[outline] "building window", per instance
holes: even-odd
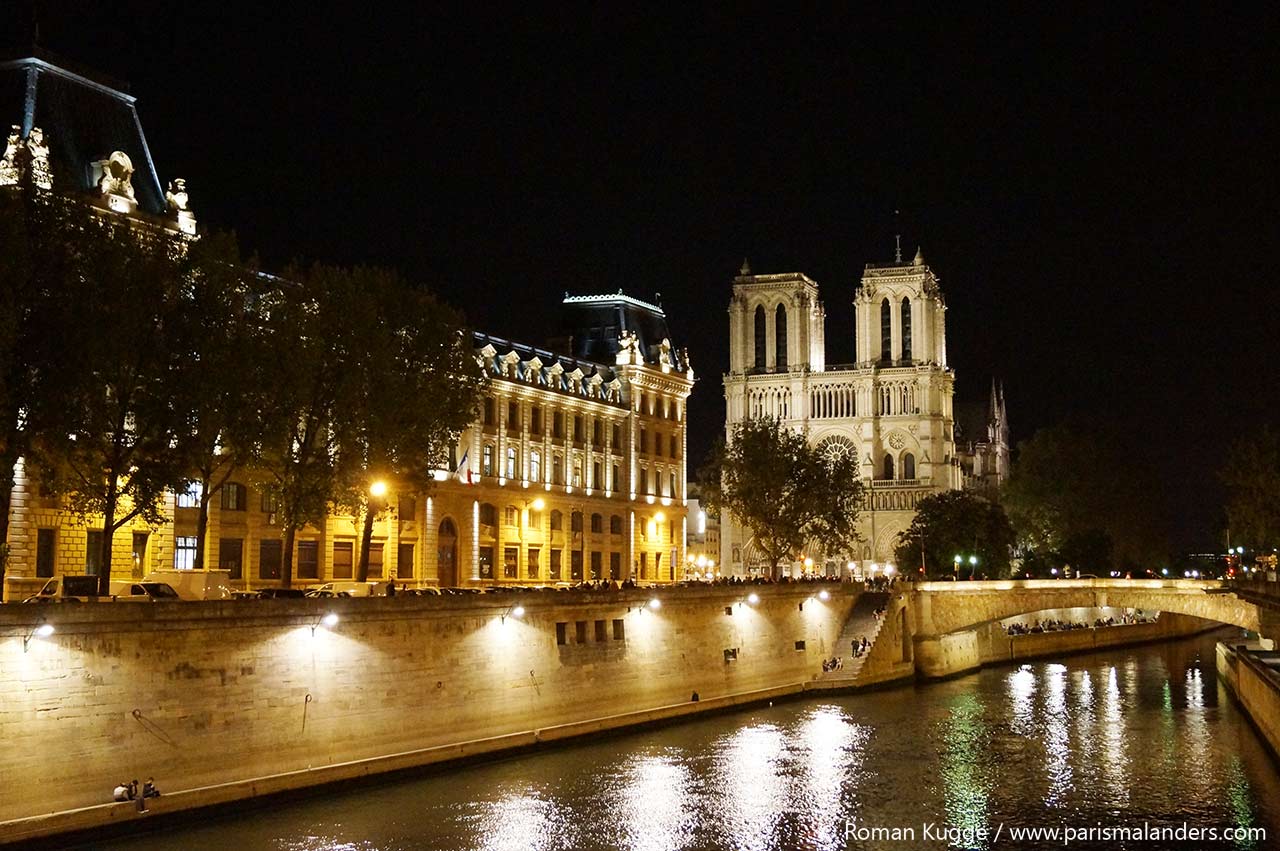
[[[562,646],[567,644],[567,622],[556,622],[556,640],[557,644]]]
[[[913,454],[908,452],[903,456],[903,479],[916,479],[915,462]]]
[[[648,494],[648,471],[642,468],[640,471],[640,485],[639,492],[642,494]]]
[[[892,360],[891,321],[891,308],[889,300],[886,298],[882,300],[881,311],[881,349],[880,358],[882,362],[888,362]]]
[[[788,365],[787,345],[787,316],[784,304],[778,304],[775,315],[775,342],[776,350],[775,355],[777,367],[781,369],[786,369]]]
[[[507,431],[518,432],[520,429],[520,417],[518,403],[510,401],[507,406]]]
[[[912,325],[911,304],[909,298],[904,297],[901,304],[902,350],[901,360],[909,362],[912,358]]]
[[[592,533],[598,534],[603,532],[603,516],[598,513],[591,514],[590,529]]]
[[[479,575],[481,579],[493,579],[493,547],[489,546],[479,547],[478,559],[479,563]]]
[[[618,515],[611,515],[610,520],[610,533],[616,535],[622,534],[622,517]]]
[[[761,305],[756,308],[754,316],[754,368],[761,371],[765,368],[766,352],[766,320],[764,307]]]
[[[625,640],[625,625],[623,619],[613,619],[612,621],[613,639],[617,641]]]
[[[591,576],[592,580],[600,580],[602,577],[602,552],[595,551],[590,554]]]
[[[564,414],[560,411],[553,411],[553,438],[560,439],[564,439]]]
[[[669,437],[669,457],[673,458],[673,459],[678,457],[677,444],[676,436],[674,434]]]
[[[583,580],[583,553],[579,550],[575,550],[571,552],[571,581],[578,582]]]
[[[510,527],[514,527],[518,525],[519,513],[518,509],[513,506],[507,506],[504,511],[505,525]]]
[[[529,478],[536,483],[542,483],[541,453],[535,449],[530,452],[529,468]]]
[[[532,406],[530,413],[530,430],[532,434],[538,435],[542,435],[542,413],[541,408],[537,406]]]
[[[582,474],[581,459],[576,459],[573,474],[573,485],[576,487],[582,487]]]
[[[641,580],[648,580],[648,566],[647,553],[641,551],[640,556],[640,576]]]
[[[557,454],[553,456],[553,474],[554,484],[559,485],[564,485],[564,460],[562,455]]]
[[[594,446],[599,447],[603,446],[603,427],[601,421],[597,419],[593,421],[592,428],[592,442]]]
[[[553,581],[558,581],[561,577],[562,550],[556,549],[552,549],[550,553],[549,578]]]
[[[611,489],[616,490],[619,488],[620,468],[618,464],[612,464],[612,474],[609,486]]]
[[[613,424],[612,427],[611,444],[615,453],[620,451],[621,439],[621,428],[619,424]]]
[[[535,530],[540,530],[542,525],[542,512],[533,508],[529,508],[527,522],[528,528]]]
[[[260,495],[260,511],[265,514],[274,515],[278,510],[278,496],[274,491],[264,489]]]
[[[518,578],[518,559],[519,549],[516,547],[506,547],[504,550],[504,578],[508,578],[513,579]]]
[[[497,517],[496,506],[489,503],[482,503],[480,507],[479,516],[479,521],[482,526],[497,526]]]
[[[579,533],[583,531],[583,513],[574,510],[571,515],[571,531],[575,533]]]
[[[574,442],[580,444],[584,442],[585,434],[583,423],[583,419],[581,415],[575,415],[573,419],[573,433],[572,437]]]
[[[639,452],[642,454],[648,454],[649,450],[648,443],[648,434],[646,429],[642,427],[639,433]]]
[[[297,543],[297,576],[301,579],[319,579],[319,563],[318,540],[304,540]]]
[[[661,571],[662,553],[655,553],[654,558],[654,580],[662,580]]]
[[[515,447],[508,447],[506,453],[506,461],[505,474],[506,478],[515,478],[517,473],[517,453]]]
[[[398,499],[397,514],[402,522],[415,520],[416,516],[416,497],[411,494],[401,494]]]
[[[243,540],[239,538],[222,538],[219,542],[219,569],[229,571],[229,579],[238,580],[243,578]]]
[[[281,578],[282,556],[282,541],[277,540],[260,540],[259,567],[259,578],[264,579],[276,580]]]
[[[175,536],[174,568],[178,570],[190,570],[194,569],[197,541],[196,536]],[[96,570],[89,570],[88,573],[96,573]]]
[[[380,578],[383,576],[384,554],[384,544],[371,542],[369,546],[368,561],[368,576],[371,578]]]
[[[602,464],[598,461],[594,461],[592,468],[592,478],[590,486],[594,488],[602,488],[601,477]]]
[[[610,578],[613,580],[621,580],[621,554],[617,552],[610,552]]]
[[[558,510],[553,510],[550,515],[550,529],[553,531],[561,531],[563,528],[563,514]]]
[[[653,436],[653,454],[657,457],[661,457],[663,453],[663,442],[661,434],[655,432]]]
[[[188,482],[185,489],[177,493],[176,500],[176,504],[178,508],[200,508],[202,492],[202,485],[199,481]]]
[[[247,507],[246,490],[244,485],[233,482],[228,482],[223,485],[221,492],[221,508],[225,511],[245,511]]]
[[[481,474],[485,476],[492,476],[494,473],[494,447],[490,444],[485,444],[482,450],[482,455]]]
[[[583,644],[587,643],[587,621],[575,621],[575,643],[579,644]]]
[[[605,643],[608,639],[608,629],[606,620],[594,620],[594,638],[597,643]]]
[[[883,471],[883,478],[886,480],[893,480],[895,477],[894,472],[894,462],[892,456],[887,454],[884,456]]]
[[[54,573],[55,553],[55,530],[50,528],[42,528],[37,530],[36,565],[36,577],[41,578],[52,577]]]
[[[532,547],[528,550],[527,557],[527,577],[535,580],[540,578],[540,548]]]
[[[132,536],[132,548],[133,568],[134,578],[142,578],[145,574],[145,570],[147,566],[147,547],[149,539],[149,533],[143,532],[134,532]]]
[[[412,579],[415,573],[414,568],[415,545],[412,543],[399,543],[397,551],[397,563],[396,568],[397,578],[402,579]]]
[[[670,472],[669,475],[669,495],[674,498],[678,496],[677,491],[676,476],[674,472]]]
[[[490,398],[485,398],[483,405],[482,423],[485,425],[495,425],[495,411],[494,400]]]
[[[349,579],[353,578],[354,545],[352,541],[334,542],[333,549],[333,579]]]

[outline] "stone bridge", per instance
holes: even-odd
[[[1270,638],[1280,638],[1280,594],[1275,605],[1219,581],[1136,579],[1066,579],[1060,580],[1009,580],[905,583],[898,586],[888,605],[884,628],[866,668],[868,682],[893,679],[916,674],[928,677],[948,676],[1008,657],[1012,651],[1007,637],[994,623],[1005,618],[1047,610],[1098,607],[1118,607],[1188,616],[1243,628]],[[1160,629],[1151,629],[1152,634],[1173,637],[1194,631],[1202,621],[1162,617]],[[1069,643],[1095,639],[1091,632]]]
[[[1008,617],[1051,609],[1112,606],[1184,614],[1256,631],[1266,631],[1267,626],[1280,625],[1280,611],[1274,614],[1255,603],[1244,600],[1225,582],[1206,580],[1108,579],[1024,580],[925,582],[908,586],[915,616],[914,631],[917,635],[941,635],[968,630]]]

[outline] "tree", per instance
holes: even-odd
[[[1062,558],[1064,550],[1087,553],[1093,570],[1136,569],[1167,556],[1168,544],[1159,491],[1151,475],[1152,466],[1125,435],[1112,427],[1095,423],[1068,423],[1041,430],[1019,446],[1018,457],[1000,497],[1024,546],[1046,556],[1051,553]],[[1113,557],[1105,564],[1098,561],[1106,551],[1098,536],[1107,537]]]
[[[899,536],[895,551],[897,562],[905,570],[924,561],[927,574],[930,578],[963,577],[976,573],[997,577],[1008,576],[1011,554],[1015,539],[1013,529],[1002,507],[982,496],[968,491],[954,490],[931,495],[919,501],[911,526]],[[953,558],[961,554],[963,562],[958,570]],[[970,555],[978,558],[976,567],[968,562]]]
[[[773,577],[780,561],[792,559],[816,539],[829,551],[853,551],[859,537],[855,528],[863,496],[857,459],[849,453],[824,455],[817,447],[810,446],[804,435],[783,427],[778,419],[748,419],[737,424],[729,442],[719,441],[699,476],[709,510],[731,514],[750,531],[754,544],[764,553]]]
[[[188,279],[174,325],[181,357],[177,360],[176,404],[186,417],[180,446],[189,472],[200,486],[194,567],[204,569],[210,504],[233,476],[254,463],[259,457],[263,432],[273,425],[267,421],[268,397],[275,391],[267,379],[267,344],[256,307],[259,293],[268,283],[249,266],[242,263],[233,234],[209,234],[192,244]]]
[[[378,514],[389,509],[390,499],[370,493],[372,483],[391,481],[398,492],[427,493],[434,485],[433,471],[447,466],[448,450],[474,418],[486,379],[473,354],[459,315],[421,288],[413,287],[389,271],[360,268],[343,273],[350,278],[343,290],[357,297],[345,315],[351,324],[347,332],[359,347],[347,369],[353,384],[352,422],[339,449],[339,503],[363,519],[357,580],[367,582],[373,523]]]
[[[73,259],[75,273],[62,278],[56,325],[68,331],[40,402],[28,412],[37,439],[29,441],[31,456],[48,488],[65,498],[68,510],[84,518],[102,516],[99,592],[108,593],[115,531],[139,517],[155,525],[164,521],[161,511],[165,491],[178,488],[186,475],[179,446],[184,416],[176,403],[181,349],[176,343],[182,293],[187,276],[187,255],[182,238],[148,230],[126,220],[86,214],[80,223],[64,232],[63,247]]]
[[[1259,431],[1241,437],[1231,446],[1220,477],[1227,490],[1226,513],[1233,540],[1247,542],[1251,549],[1266,550],[1280,545],[1280,468],[1280,431],[1264,425]]]

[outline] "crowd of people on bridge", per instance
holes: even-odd
[[[1085,622],[1073,621],[1065,621],[1057,619],[1037,620],[1034,624],[1014,623],[1006,625],[1006,633],[1010,635],[1041,634],[1047,632],[1065,631],[1155,622],[1156,616],[1146,616],[1140,608],[1131,613],[1123,612],[1118,622],[1115,617],[1096,618],[1092,625]]]

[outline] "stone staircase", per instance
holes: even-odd
[[[860,596],[845,623],[832,655],[841,658],[844,666],[838,671],[820,672],[813,678],[825,687],[835,688],[854,685],[862,667],[868,657],[884,621],[875,616],[875,611],[889,602],[890,594],[886,592],[865,592]],[[864,636],[868,642],[868,649],[862,656],[854,658],[852,651],[852,642],[861,640]]]

